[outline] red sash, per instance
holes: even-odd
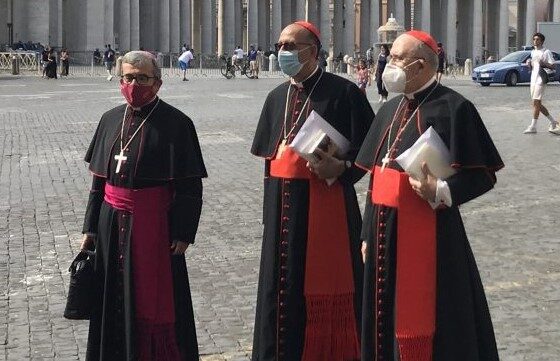
[[[396,336],[399,348],[401,361],[431,361],[433,353],[433,340],[435,329],[436,295],[436,214],[425,200],[421,199],[411,188],[407,174],[388,168],[382,171],[377,165],[374,170],[372,193],[372,200],[374,204],[397,208],[397,225],[396,308]]]
[[[306,168],[306,161],[287,147],[280,158],[271,161],[270,174],[274,177],[293,179],[308,179],[310,192],[309,199],[307,250],[305,270],[304,293],[306,304],[306,324],[304,348],[302,361],[318,361],[331,360],[336,361],[355,360],[360,358],[354,308],[354,286],[346,210],[342,185],[336,182],[329,187],[324,180],[320,180]]]

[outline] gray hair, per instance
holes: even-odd
[[[161,70],[157,62],[155,57],[150,53],[146,51],[131,51],[127,53],[122,57],[122,64],[126,63],[131,65],[135,67],[143,67],[151,64],[153,70],[153,74],[156,79],[161,79]]]

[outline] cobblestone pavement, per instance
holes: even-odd
[[[83,360],[87,335],[87,322],[70,322],[62,318],[68,279],[67,267],[78,250],[81,226],[90,178],[82,158],[101,113],[122,102],[117,83],[98,78],[73,78],[54,81],[30,77],[14,78],[3,74],[0,82],[0,360]],[[530,117],[527,86],[481,88],[466,80],[444,80],[477,105],[506,163],[506,168],[501,173],[495,190],[463,207],[463,216],[485,285],[494,322],[501,358],[507,360],[560,360],[560,242],[557,230],[560,195],[557,186],[560,175],[560,137],[546,133],[546,123],[542,117],[537,135],[521,135]],[[248,360],[250,355],[261,235],[262,162],[248,153],[258,116],[267,92],[282,80],[276,79],[247,80],[199,79],[183,82],[167,78],[161,93],[162,98],[182,110],[195,120],[210,177],[205,182],[205,204],[196,243],[187,253],[202,360]],[[545,102],[556,115],[560,115],[560,86],[554,83],[547,91]],[[377,110],[376,96],[371,88],[368,92]],[[358,185],[363,200],[365,181]]]

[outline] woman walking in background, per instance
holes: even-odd
[[[68,76],[69,74],[69,56],[68,52],[66,48],[63,48],[61,51],[60,55],[60,59],[62,67],[60,75],[63,76]]]
[[[386,102],[387,100],[388,93],[383,83],[382,79],[382,75],[389,58],[389,49],[387,45],[383,44],[380,49],[380,53],[377,60],[374,71],[374,78],[377,84],[378,94],[380,95],[379,102]]]

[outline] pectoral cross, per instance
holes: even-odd
[[[278,159],[280,159],[287,146],[287,142],[285,138],[280,144],[278,147],[278,149],[276,157]]]
[[[122,148],[120,151],[120,154],[114,156],[114,159],[117,160],[117,164],[115,172],[116,173],[118,174],[120,171],[122,163],[126,161],[128,157],[124,156],[124,151]]]
[[[387,153],[382,160],[382,163],[381,172],[383,172],[388,164],[390,163],[391,159],[389,157],[389,153]]]

